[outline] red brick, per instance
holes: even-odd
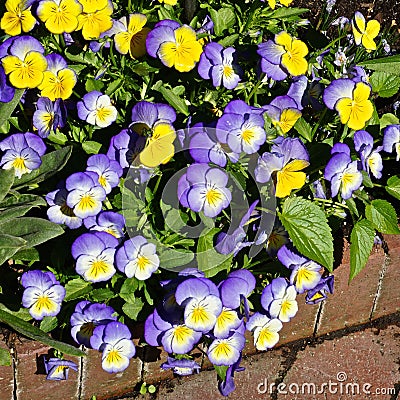
[[[54,400],[56,392],[57,398],[70,399],[77,398],[79,386],[79,368],[77,372],[70,370],[68,380],[58,381],[47,380],[44,371],[39,367],[43,365],[39,360],[42,355],[47,355],[50,348],[38,342],[23,339],[21,343],[16,342],[18,360],[16,368],[17,400],[30,400],[34,399],[47,400]],[[74,362],[79,366],[79,358],[65,355],[65,358]]]
[[[143,377],[143,381],[149,384],[154,384],[163,380],[171,379],[173,378],[173,374],[171,370],[165,370],[161,368],[162,364],[167,361],[168,354],[162,349],[149,346],[144,346],[144,354]]]
[[[335,281],[334,294],[329,296],[324,303],[319,326],[317,332],[317,336],[347,327],[364,323],[369,321],[371,314],[377,290],[381,272],[385,261],[385,257],[383,249],[373,250],[365,268],[348,284],[350,267],[349,260],[349,251],[348,248],[344,251],[343,262],[338,268],[334,270]]]
[[[262,353],[245,358],[241,361],[241,366],[245,367],[244,371],[235,373],[234,378],[235,380],[236,390],[227,397],[223,397],[218,390],[217,374],[215,370],[203,371],[199,374],[175,379],[167,382],[163,382],[158,389],[157,395],[157,399],[162,400],[187,400],[185,399],[196,400],[223,399],[224,398],[242,400],[265,399],[265,395],[258,393],[257,387],[261,384],[261,389],[266,381],[274,381],[278,378],[281,362],[283,359],[281,350],[275,350]]]
[[[385,268],[385,273],[382,280],[378,298],[377,299],[376,306],[372,316],[374,319],[385,315],[400,311],[400,292],[399,288],[400,276],[400,235],[383,235],[388,246],[389,254],[387,257]]]
[[[14,386],[13,379],[14,381],[13,374],[13,367],[12,365],[10,366],[0,366],[0,391],[1,395],[0,397],[8,400],[13,398],[13,390]],[[1,341],[0,343],[0,347],[9,351],[9,350],[5,343]]]
[[[94,350],[88,350],[88,356],[83,359],[82,391],[81,398],[83,400],[90,400],[94,394],[97,400],[103,400],[115,396],[119,396],[134,391],[136,385],[141,379],[142,362],[136,356],[130,360],[129,368],[119,373],[109,373],[103,370],[101,364],[101,359],[102,353]]]
[[[392,325],[379,331],[375,328],[357,332],[341,337],[328,340],[299,352],[289,371],[282,382],[286,385],[287,394],[278,394],[278,400],[326,400],[345,400],[349,399],[356,400],[376,399],[383,400],[394,399],[391,394],[377,396],[363,392],[363,385],[370,384],[369,390],[373,393],[378,389],[393,389],[400,379],[400,374],[398,366],[398,357],[400,353],[400,344],[398,340],[400,333],[400,326]],[[325,387],[322,394],[313,396],[307,392],[306,385],[303,393],[294,394],[298,387],[300,392],[303,384],[314,384],[317,389],[321,390],[322,383],[328,385],[330,380],[338,386]],[[346,384],[358,384],[360,393],[352,395],[350,386],[346,388]],[[338,373],[346,373],[342,388],[338,379]],[[336,387],[338,393],[332,393]]]

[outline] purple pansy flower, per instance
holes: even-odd
[[[379,152],[383,149],[383,146],[379,146],[375,149],[373,149],[374,142],[373,137],[366,131],[363,130],[354,132],[354,143],[355,149],[360,155],[363,170],[369,174],[371,172],[374,177],[378,179],[382,177],[383,164],[382,163],[382,158]]]
[[[83,99],[77,103],[78,117],[88,123],[102,128],[110,126],[117,118],[117,109],[111,104],[111,100],[108,95],[102,93],[98,91],[92,91],[84,95]]]
[[[15,88],[12,87],[8,85],[5,72],[4,73],[4,69],[0,64],[0,102],[6,103],[10,102],[13,98],[15,93]]]
[[[94,172],[98,175],[98,182],[104,189],[108,195],[114,187],[118,186],[121,175],[122,176],[123,172],[122,168],[118,162],[110,159],[104,154],[98,154],[90,156],[87,162],[87,166],[86,170]]]
[[[291,270],[290,283],[295,286],[298,293],[303,293],[307,290],[312,289],[317,285],[320,280],[322,267],[315,262],[302,256],[295,250],[293,246],[284,245],[280,249],[277,254],[278,259],[283,265]]]
[[[261,304],[263,308],[268,314],[270,318],[277,318],[282,322],[287,322],[298,312],[298,307],[296,299],[297,293],[295,286],[291,284],[283,277],[279,277],[272,280],[273,281],[264,288],[261,297]]]
[[[125,224],[125,219],[122,214],[110,211],[102,211],[95,216],[89,217],[84,219],[84,224],[87,229],[94,231],[103,231],[108,233],[112,235],[118,239],[121,239],[124,235],[123,231]]]
[[[58,358],[54,357],[47,359],[47,357],[43,356],[44,362],[45,371],[47,375],[46,379],[51,380],[67,380],[69,373],[69,369],[73,369],[75,371],[79,370],[77,364],[71,361]]]
[[[122,246],[117,251],[115,257],[115,263],[117,268],[129,278],[134,277],[139,280],[146,280],[158,269],[160,262],[158,255],[156,253],[156,247],[153,243],[149,243],[144,237],[139,235],[132,238],[124,242]]]
[[[226,186],[228,182],[228,175],[222,169],[210,167],[206,164],[193,164],[188,167],[186,173],[180,179],[178,183],[178,199],[183,206],[187,207],[196,212],[203,211],[206,216],[212,218],[216,216],[230,204],[232,197],[231,193]]]
[[[230,365],[226,372],[226,376],[224,381],[220,382],[218,386],[220,392],[223,396],[227,396],[235,390],[234,377],[234,373],[237,372],[241,372],[245,370],[245,368],[240,366],[241,359],[241,355],[238,360],[234,364]]]
[[[46,153],[46,146],[41,138],[33,133],[28,132],[26,133],[17,133],[9,136],[0,142],[0,149],[3,154],[0,160],[0,167],[7,170],[13,168],[15,172],[15,176],[19,178],[24,174],[36,169],[39,168],[42,162],[41,157]]]
[[[67,228],[74,229],[78,228],[82,225],[83,219],[75,215],[73,209],[67,205],[67,200],[68,192],[65,188],[65,184],[61,183],[59,188],[51,192],[46,195],[46,200],[49,206],[47,213],[49,220],[55,223],[60,224],[64,224],[69,227]]]
[[[198,65],[198,71],[200,76],[204,79],[212,79],[213,85],[216,87],[223,86],[228,89],[234,89],[240,80],[240,68],[235,62],[235,50],[232,46],[224,49],[219,43],[211,42],[205,46],[201,55],[199,64]]]
[[[123,372],[129,365],[130,360],[135,354],[136,350],[131,338],[131,334],[128,327],[120,322],[114,321],[104,325],[99,325],[94,330],[90,341],[92,348],[96,349],[102,352],[102,368],[109,373]]]
[[[312,289],[307,291],[306,298],[306,304],[316,304],[326,299],[327,297],[327,293],[333,294],[334,288],[334,275],[331,275],[324,278],[321,278],[319,283]]]
[[[218,121],[216,127],[217,131],[216,135],[220,143],[226,143],[234,153],[238,154],[242,152],[248,154],[252,154],[258,151],[261,145],[265,143],[266,135],[264,128],[264,119],[261,114],[262,110],[258,111],[251,107],[241,100],[233,100],[224,108],[224,113]]]
[[[217,338],[212,342],[208,348],[207,355],[210,361],[215,365],[219,366],[223,365],[228,366],[235,364],[241,357],[241,353],[245,345],[246,340],[243,334],[235,331],[229,337],[225,338]]]
[[[185,359],[176,359],[172,357],[168,357],[166,362],[161,365],[161,368],[165,370],[171,369],[176,374],[183,376],[191,375],[194,373],[199,373],[201,368],[199,364],[193,360]]]
[[[59,312],[61,308],[61,304],[65,296],[65,289],[56,279],[53,273],[49,271],[44,272],[39,270],[33,270],[24,273],[21,278],[21,284],[24,288],[22,299],[22,304],[25,308],[29,308],[29,312],[32,317],[37,320],[41,320],[46,316],[56,316]]]
[[[66,181],[66,188],[68,191],[67,200],[67,204],[73,211],[75,215],[83,219],[92,216],[97,215],[101,210],[102,206],[102,202],[106,197],[106,193],[104,189],[98,181],[98,174],[89,171],[87,172],[81,172],[75,173],[69,176]]]
[[[362,183],[363,179],[361,172],[358,169],[358,162],[351,159],[349,147],[346,144],[338,143],[334,145],[331,151],[332,156],[325,169],[324,177],[331,182],[331,194],[334,198],[340,191],[342,198],[346,200],[349,199],[354,191],[359,189]]]
[[[116,314],[113,308],[105,304],[93,303],[86,301],[80,301],[75,307],[74,313],[72,314],[70,319],[71,331],[71,335],[75,342],[88,348],[91,348],[90,339],[94,331],[95,327],[117,320]]]
[[[384,130],[383,135],[384,135],[383,140],[383,150],[388,153],[392,153],[394,149],[396,156],[396,161],[400,161],[400,125],[398,124],[388,125]]]
[[[118,241],[113,235],[105,232],[90,232],[80,235],[73,243],[71,249],[72,256],[76,261],[76,272],[83,277],[86,281],[93,282],[100,282],[109,280],[116,272],[114,265],[114,256]]]
[[[63,101],[61,99],[57,99],[54,103],[47,97],[40,97],[37,102],[36,109],[33,115],[33,125],[38,131],[38,135],[43,138],[48,137],[50,133],[55,132],[57,128],[61,128],[65,126],[66,120],[66,108]]]

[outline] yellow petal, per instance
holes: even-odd
[[[285,50],[290,49],[292,45],[292,37],[286,32],[281,32],[275,36],[275,40],[276,44],[280,45],[285,47]]]
[[[285,6],[287,7],[294,1],[292,0],[280,0],[280,3]]]
[[[31,13],[30,8],[29,9],[22,12],[21,19],[22,30],[25,32],[27,32],[31,31],[34,27],[37,21],[36,20]]]
[[[366,100],[370,97],[371,90],[370,86],[363,82],[358,82],[355,87],[354,91],[353,92],[353,97],[356,104]]]
[[[357,13],[354,18],[352,22],[352,29],[356,45],[357,44],[358,45],[361,43],[362,37],[365,31],[365,20],[364,16],[360,13]]]
[[[279,120],[278,124],[284,133],[287,133],[294,125],[296,122],[301,116],[302,115],[300,111],[296,109],[284,109],[280,117],[280,122]]]
[[[177,51],[177,47],[175,43],[171,42],[165,42],[160,45],[158,52],[159,57],[166,66],[171,67],[175,64],[175,60]]]
[[[348,98],[345,98],[338,100],[335,107],[339,114],[341,122],[345,125],[347,123],[350,117],[352,110],[353,103],[352,99]]]
[[[97,11],[101,10],[107,6],[108,4],[108,0],[79,0],[83,7],[83,12],[86,13],[93,13]]]
[[[131,34],[135,34],[141,30],[147,22],[147,17],[143,14],[138,13],[130,15],[129,21],[128,30]]]
[[[268,0],[268,4],[270,8],[274,10],[276,6],[276,0]]]
[[[367,27],[366,28],[365,33],[369,38],[373,39],[379,34],[380,28],[380,23],[376,20],[372,20],[367,23]]]
[[[3,16],[0,23],[0,27],[5,31],[5,33],[11,36],[15,36],[20,34],[22,30],[21,21],[19,17],[15,14],[10,12],[6,12]]]
[[[127,32],[118,32],[114,37],[115,46],[117,51],[122,54],[127,54],[129,50],[130,46],[130,42],[133,35],[131,33]]]
[[[277,179],[275,196],[281,198],[285,197],[289,195],[293,189],[297,189],[301,188],[304,184],[306,180],[306,174],[303,172],[292,172],[290,168],[287,170],[285,166],[282,171],[277,171]]]

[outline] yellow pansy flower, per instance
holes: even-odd
[[[87,1],[79,0],[83,6],[83,12],[78,17],[78,25],[77,30],[82,29],[82,34],[85,40],[89,40],[98,39],[102,33],[107,31],[112,28],[113,23],[111,17],[113,10],[112,3],[106,0],[106,5],[104,8],[93,10],[94,3],[101,5],[105,2],[102,0],[96,2],[88,0]]]
[[[380,28],[380,23],[376,20],[371,20],[366,24],[365,18],[361,13],[357,11],[352,22],[352,29],[356,45],[362,45],[366,48],[367,52],[371,52],[372,50],[376,50],[376,44],[373,39],[379,34]]]
[[[21,32],[28,32],[32,30],[37,21],[33,16],[31,12],[31,7],[28,5],[26,0],[7,0],[5,4],[6,11],[1,19],[0,24],[1,29],[5,30],[5,33],[11,36],[15,36],[21,34]]]

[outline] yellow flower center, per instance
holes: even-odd
[[[192,319],[195,324],[201,323],[209,320],[208,315],[204,307],[199,306],[195,308],[192,313]]]
[[[99,275],[105,274],[107,273],[109,269],[107,263],[103,260],[97,260],[93,262],[90,269],[89,275],[95,278]]]
[[[79,208],[82,210],[90,209],[94,207],[95,206],[95,202],[91,195],[89,194],[85,194],[81,199],[80,201]]]
[[[102,187],[106,187],[107,183],[107,182],[106,178],[102,175],[100,177],[99,175],[98,181]]]
[[[220,358],[222,356],[228,358],[230,358],[232,353],[232,349],[230,345],[229,347],[229,344],[225,342],[219,342],[221,343],[217,344],[214,351],[216,358]]]
[[[249,144],[254,137],[255,136],[254,131],[250,130],[251,129],[247,129],[242,132],[242,137],[243,141]]]
[[[222,198],[222,196],[220,192],[214,189],[209,189],[206,194],[206,202],[213,206],[217,206],[216,205]]]
[[[26,170],[27,168],[25,164],[25,159],[22,157],[18,157],[13,161],[12,165],[15,169],[22,170]]]
[[[107,363],[113,364],[117,364],[121,362],[122,358],[122,357],[118,351],[119,350],[113,349],[107,354],[106,359]]]
[[[192,331],[191,329],[183,325],[178,325],[180,326],[175,327],[174,332],[174,337],[178,344],[181,344],[186,342]]]
[[[234,71],[232,67],[228,65],[224,65],[223,70],[223,75],[229,79],[230,78],[231,78],[234,73]]]
[[[147,257],[143,256],[139,256],[137,263],[138,267],[140,270],[144,270],[147,266],[149,263],[149,259]]]
[[[40,296],[36,302],[36,309],[40,312],[41,309],[44,308],[48,310],[54,309],[53,308],[53,302],[46,296]]]

